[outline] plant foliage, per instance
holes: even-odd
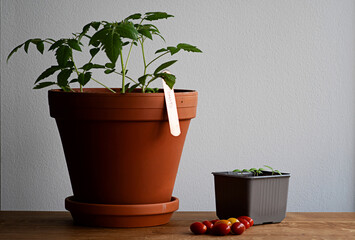
[[[121,78],[121,93],[131,92],[138,88],[143,92],[157,92],[158,89],[148,87],[152,82],[159,78],[163,78],[167,85],[172,89],[177,78],[173,75],[163,70],[177,62],[177,60],[172,60],[161,63],[156,69],[148,73],[148,68],[157,60],[170,53],[171,56],[181,51],[194,52],[198,53],[203,52],[195,46],[185,43],[180,43],[175,46],[169,46],[165,48],[158,49],[154,54],[158,54],[155,58],[149,61],[146,59],[144,46],[147,40],[153,40],[155,36],[165,40],[159,30],[152,22],[173,17],[174,16],[164,12],[148,12],[144,14],[138,13],[130,15],[120,22],[94,21],[85,25],[80,33],[73,33],[74,37],[55,40],[50,38],[42,39],[38,38],[30,39],[19,45],[12,50],[8,56],[7,61],[11,58],[11,56],[21,48],[23,48],[27,54],[30,45],[33,44],[42,55],[47,45],[49,51],[54,52],[57,64],[49,67],[36,79],[34,89],[39,89],[50,86],[55,85],[59,86],[64,91],[75,91],[72,86],[74,84],[79,84],[80,91],[83,91],[83,87],[92,80],[100,84],[113,92],[116,92],[97,80],[93,78],[93,70],[102,71],[106,74],[118,74]],[[139,48],[142,53],[142,59],[144,66],[143,75],[136,80],[127,75],[129,59],[133,48]],[[74,55],[80,53],[85,50],[88,50],[91,57],[86,63],[79,67],[74,59]],[[103,63],[94,63],[94,58],[101,52],[107,56],[107,62]],[[53,75],[57,73],[57,82],[44,80]]]

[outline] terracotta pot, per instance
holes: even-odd
[[[103,89],[85,89],[83,93],[73,92],[63,92],[59,90],[49,90],[49,97],[50,115],[56,120],[65,154],[74,196],[72,200],[83,203],[102,204],[149,204],[170,202],[181,155],[190,120],[196,116],[197,99],[198,95],[196,91],[182,90],[175,90],[181,132],[181,136],[175,137],[170,134],[163,93],[137,93],[115,94]]]

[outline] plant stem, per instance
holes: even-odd
[[[102,83],[95,79],[91,77],[92,81],[93,80],[107,89],[114,93],[115,93],[117,92],[112,89],[108,87]]]
[[[79,72],[75,64],[73,57],[71,57],[75,70],[79,78]],[[80,88],[80,92],[83,92],[83,89],[81,84],[79,82]]]
[[[131,52],[133,45],[133,41],[132,41],[128,54],[128,55],[126,59],[125,66],[124,66],[126,70],[128,62]]]
[[[167,54],[169,52],[166,52],[162,54],[157,57],[148,63],[146,66],[147,67],[152,63],[161,57]]]
[[[142,40],[139,40],[141,45],[142,53],[143,60],[144,64],[144,76],[146,73],[147,66],[146,62],[144,50],[144,40],[142,36]]]
[[[126,75],[124,76],[127,78],[136,84],[138,83],[133,79],[130,77]],[[116,72],[115,70],[114,74],[115,73],[122,76],[122,73]]]
[[[125,93],[125,76],[126,68],[125,70],[122,54],[122,50],[120,50],[120,58],[121,62],[122,74],[122,87],[121,92],[124,93]]]

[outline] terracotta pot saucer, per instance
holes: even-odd
[[[171,201],[162,203],[146,204],[112,205],[114,204],[95,204],[78,202],[74,200],[73,196],[65,198],[65,208],[71,212],[75,224],[91,226],[110,227],[144,227],[161,225],[168,223],[174,211],[178,210],[179,204],[179,199],[175,197],[171,197]]]

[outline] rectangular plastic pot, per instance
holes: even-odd
[[[279,223],[285,218],[286,214],[287,201],[290,173],[285,173],[273,175],[269,172],[265,171],[261,176],[253,176],[252,174],[248,174],[229,172],[213,172],[215,184],[216,212],[218,217],[221,219],[227,219],[231,217],[248,216],[254,219],[254,225],[270,223]]]

